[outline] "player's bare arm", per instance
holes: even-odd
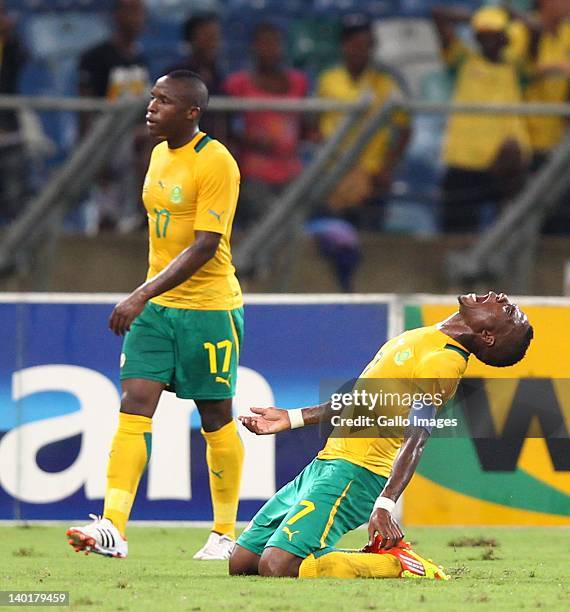
[[[161,272],[141,285],[128,296],[116,305],[109,320],[109,327],[116,335],[124,335],[129,329],[132,322],[142,311],[147,301],[177,286],[188,279],[215,255],[222,235],[213,232],[197,231],[195,241],[170,262]]]
[[[249,410],[256,416],[239,416],[238,418],[248,430],[257,435],[264,435],[275,434],[292,428],[291,411],[273,407],[263,408],[253,407]],[[315,406],[296,409],[302,417],[302,425],[308,425],[317,424],[330,419],[333,413],[330,401],[323,404]]]
[[[407,427],[404,436],[405,440],[394,462],[391,474],[388,479],[377,503],[388,500],[384,507],[375,507],[371,515],[368,526],[369,538],[369,547],[373,543],[377,534],[381,536],[380,549],[389,549],[398,543],[404,536],[400,527],[393,517],[388,507],[395,503],[399,498],[411,479],[417,467],[429,435],[423,427]]]

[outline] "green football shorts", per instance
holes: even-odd
[[[342,459],[326,460],[314,459],[296,478],[281,489],[260,509],[246,529],[237,540],[238,544],[256,554],[261,555],[265,547],[277,547],[303,558],[321,549],[335,545],[343,535],[368,521],[375,502],[386,482],[386,478],[375,474],[367,469]]]
[[[239,355],[243,336],[244,318],[243,309],[211,311],[171,308],[148,302],[142,312],[134,321],[124,339],[121,357],[120,379],[139,378],[162,382],[180,398],[211,400],[233,398],[235,391]]]

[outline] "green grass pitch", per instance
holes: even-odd
[[[130,557],[125,560],[108,559],[95,555],[76,554],[66,543],[65,527],[0,527],[0,590],[65,590],[70,592],[71,607],[89,610],[178,611],[251,610],[262,611],[309,610],[313,611],[411,609],[423,611],[502,610],[529,609],[570,610],[570,587],[569,574],[570,528],[409,528],[407,535],[419,552],[443,565],[454,578],[447,582],[416,580],[307,580],[228,577],[226,562],[192,561],[192,555],[205,541],[207,530],[195,528],[168,528],[132,527],[129,531]],[[347,535],[341,544],[346,547],[360,547],[366,538],[364,530]]]

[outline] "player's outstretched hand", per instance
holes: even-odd
[[[394,547],[403,539],[404,535],[400,527],[389,511],[381,508],[376,508],[371,514],[368,526],[369,540],[368,544],[365,549],[373,546],[376,535],[380,537],[380,543],[379,548],[384,550]]]
[[[274,434],[289,429],[291,425],[287,410],[272,407],[266,408],[261,408],[253,407],[249,409],[257,416],[238,416],[238,418],[249,431],[258,435],[263,435]]]
[[[133,292],[115,306],[109,320],[108,328],[117,335],[123,335],[130,329],[130,325],[134,320],[142,311],[146,303],[145,299],[140,297],[139,293]]]

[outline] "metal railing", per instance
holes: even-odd
[[[318,149],[312,161],[273,204],[236,251],[236,263],[241,270],[252,270],[260,263],[269,261],[276,248],[298,230],[299,225],[315,203],[326,197],[354,162],[378,129],[387,124],[394,113],[401,110],[418,114],[445,114],[456,113],[561,116],[570,116],[570,104],[485,105],[433,103],[399,99],[392,99],[383,106],[372,111],[374,103],[368,96],[352,104],[317,98],[299,100],[244,99],[212,97],[208,112],[231,112],[273,110],[286,112],[315,113],[333,111],[345,113],[346,118],[334,135]],[[32,200],[4,234],[0,248],[0,272],[10,270],[29,259],[30,254],[38,249],[42,236],[57,237],[59,224],[55,222],[73,205],[81,190],[90,183],[107,158],[114,145],[137,121],[146,105],[146,99],[113,103],[97,98],[76,98],[12,96],[0,96],[0,109],[30,109],[38,111],[69,111],[102,113],[91,132],[81,141],[70,158],[53,176],[42,192]],[[451,254],[447,267],[449,278],[454,281],[476,277],[488,273],[505,274],[505,261],[515,255],[519,265],[515,276],[519,293],[524,293],[532,258],[531,252],[543,218],[556,204],[570,182],[570,173],[564,172],[570,161],[570,141],[568,137],[552,155],[539,174],[500,216],[492,227],[480,236],[467,252]],[[348,147],[341,146],[346,135],[357,130],[357,136]]]
[[[117,105],[100,115],[87,135],[79,144],[70,158],[53,176],[46,186],[24,209],[5,231],[0,244],[0,274],[6,274],[21,267],[30,267],[30,260],[41,248],[43,243],[56,240],[61,228],[61,220],[65,212],[74,205],[81,192],[105,163],[116,144],[132,127],[140,117],[145,105],[141,99],[129,104]],[[31,109],[35,104],[33,100],[28,100]],[[61,106],[67,106],[67,102],[62,102]]]

